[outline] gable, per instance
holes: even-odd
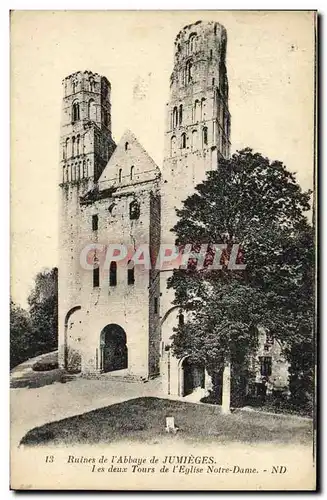
[[[113,187],[123,187],[143,182],[149,182],[157,179],[160,175],[160,170],[148,154],[141,145],[132,132],[127,130],[123,135],[109,161],[101,175],[98,182],[100,191]]]

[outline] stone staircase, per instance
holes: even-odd
[[[119,370],[119,371],[103,373],[89,373],[81,374],[81,377],[84,378],[94,380],[98,380],[114,382],[143,383],[149,382],[147,381],[149,380],[143,377],[139,377],[132,375],[124,370]]]

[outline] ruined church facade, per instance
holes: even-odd
[[[230,137],[231,121],[228,102],[228,82],[226,64],[227,35],[224,27],[216,22],[199,22],[182,28],[176,38],[174,48],[174,65],[170,80],[170,96],[166,111],[164,161],[160,169],[155,163],[131,131],[127,130],[117,145],[113,140],[111,126],[111,86],[106,77],[88,71],[75,73],[64,79],[60,148],[59,323],[59,365],[69,371],[80,372],[85,376],[96,377],[104,373],[128,379],[146,380],[159,376],[163,393],[185,396],[197,388],[210,390],[211,380],[204,366],[195,366],[187,359],[176,359],[171,352],[171,337],[182,313],[174,301],[173,291],[167,289],[167,280],[171,274],[171,269],[161,272],[153,267],[134,266],[129,252],[123,261],[108,260],[105,250],[108,244],[126,247],[132,251],[141,245],[148,245],[155,259],[161,244],[175,243],[171,230],[177,220],[175,211],[205,177],[207,171],[218,168],[220,158],[228,158],[230,151]]]

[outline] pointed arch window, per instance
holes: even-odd
[[[133,285],[135,282],[134,263],[132,260],[131,260],[128,261],[127,278],[127,284],[129,285]]]
[[[176,128],[178,124],[178,111],[176,105],[173,109],[172,124],[173,128]]]
[[[139,219],[140,215],[140,207],[139,203],[135,200],[134,200],[130,203],[129,208],[129,214],[130,220],[135,220]]]
[[[184,105],[180,104],[179,109],[179,125],[181,125],[183,120],[183,106]]]
[[[192,150],[196,150],[197,148],[197,130],[193,130],[192,133]]]
[[[94,121],[96,121],[96,110],[95,103],[94,99],[90,99],[88,103],[88,119]]]
[[[203,145],[204,146],[208,144],[208,131],[207,127],[204,127],[202,131],[202,135]]]
[[[76,141],[76,155],[79,156],[80,152],[80,137],[78,134]]]
[[[78,101],[74,101],[72,107],[72,122],[75,122],[80,120],[80,108],[79,103]]]
[[[117,286],[117,263],[114,261],[113,260],[110,264],[109,273],[109,286]]]
[[[194,52],[196,49],[196,36],[193,34],[192,34],[189,39],[189,52],[190,54]]]
[[[193,74],[193,65],[191,61],[188,61],[186,65],[186,83],[190,83],[192,82]]]
[[[181,136],[181,149],[185,149],[186,147],[186,133],[183,133]]]
[[[64,154],[63,152],[64,159],[67,159],[69,154],[69,138],[66,138],[64,146]]]
[[[73,158],[75,155],[75,142],[76,140],[74,135],[72,138],[72,145],[71,154]]]
[[[201,113],[200,101],[199,100],[195,100],[194,107],[194,122],[196,122],[200,121]]]
[[[121,183],[122,181],[122,168],[120,168],[118,172],[118,182]]]
[[[95,266],[93,269],[93,288],[98,288],[100,285],[100,278],[99,267],[98,264],[96,268]]]
[[[133,180],[134,174],[134,166],[131,166],[130,171],[130,180]]]
[[[128,151],[129,147],[129,143],[127,142],[125,142],[125,151]]]

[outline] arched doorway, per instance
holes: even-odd
[[[182,371],[181,376],[181,395],[186,396],[190,394],[199,387],[201,388],[205,388],[205,368],[203,362],[199,361],[192,360],[192,358],[188,356],[182,360],[180,366]]]
[[[100,335],[100,341],[101,363],[100,365],[101,371],[106,372],[125,369],[128,367],[128,352],[126,342],[126,334],[123,328],[116,324],[110,324],[103,329]]]

